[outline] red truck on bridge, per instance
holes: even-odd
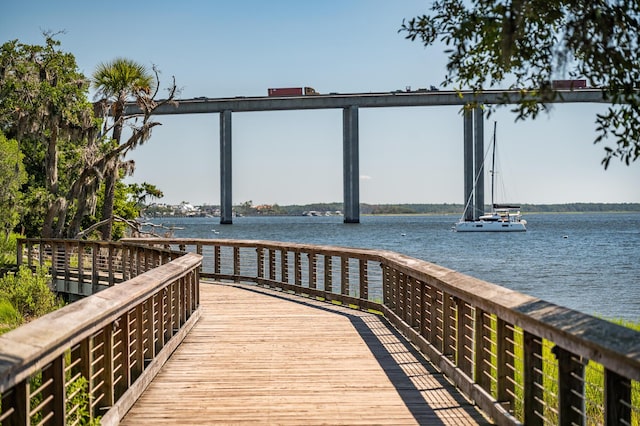
[[[571,80],[552,80],[552,89],[583,89],[587,87],[587,81],[583,79],[575,79]]]
[[[319,93],[314,89],[310,87],[294,87],[290,88],[268,88],[268,96],[303,96],[318,95]]]

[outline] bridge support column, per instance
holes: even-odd
[[[221,184],[220,221],[221,224],[232,224],[232,111],[226,110],[220,113],[220,186]]]
[[[359,141],[358,118],[358,106],[352,106],[343,110],[343,170],[344,200],[344,223],[359,223]]]
[[[474,175],[473,170],[474,166],[473,157],[473,110],[465,108],[463,117],[464,139],[463,151],[464,153],[464,200],[465,205],[464,216],[464,221],[469,221],[474,220],[474,193],[473,189],[474,185]]]
[[[484,211],[484,121],[483,113],[481,107],[464,109],[464,201],[465,205],[464,220],[470,221],[477,220]]]
[[[474,175],[476,181],[474,219],[478,219],[478,217],[484,213],[484,206],[485,202],[484,191],[485,186],[484,181],[484,118],[482,109],[478,107],[473,110],[474,118],[474,146],[475,160]]]

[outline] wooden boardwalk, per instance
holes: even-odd
[[[192,425],[212,424],[361,425],[385,424],[390,425],[458,425],[489,424],[488,420],[406,342],[377,315],[253,286],[201,283],[201,319],[122,421],[123,425],[170,424]]]

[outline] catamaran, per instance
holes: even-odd
[[[520,212],[520,206],[508,204],[496,204],[494,200],[495,172],[496,134],[496,124],[494,121],[494,131],[492,147],[493,151],[492,157],[491,180],[491,204],[492,208],[490,213],[486,213],[478,217],[478,219],[469,221],[464,219],[465,213],[461,218],[452,228],[457,232],[521,232],[526,231],[526,220],[523,219]],[[470,200],[466,200],[465,211],[469,208]]]

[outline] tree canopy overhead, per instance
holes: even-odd
[[[445,52],[448,56],[447,71],[443,84],[478,91],[498,87],[520,90],[521,96],[515,110],[518,119],[533,118],[540,112],[548,109],[547,102],[561,95],[553,89],[551,82],[555,79],[585,79],[590,87],[602,88],[604,99],[610,102],[607,112],[596,115],[596,143],[612,139],[615,145],[605,147],[605,156],[602,162],[606,169],[612,158],[617,157],[628,165],[640,157],[640,61],[638,55],[640,44],[640,0],[436,0],[431,6],[430,13],[405,20],[400,29],[411,40],[420,39],[427,47],[441,41],[445,46]]]

